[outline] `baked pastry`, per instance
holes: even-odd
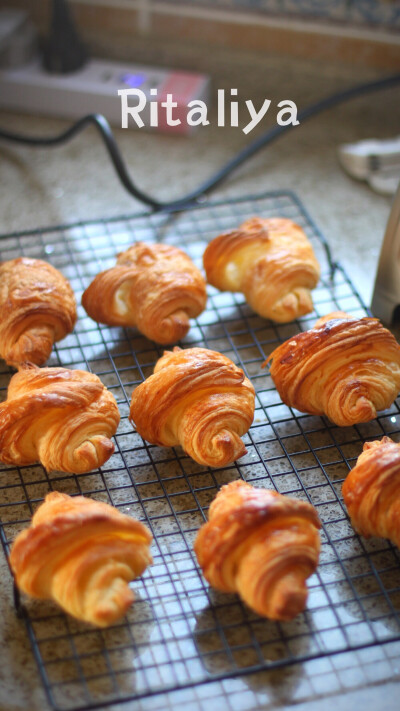
[[[256,488],[245,482],[238,480],[223,486],[209,508],[209,521],[200,528],[194,544],[194,549],[200,566],[207,581],[214,587],[223,592],[236,592],[256,613],[273,620],[290,620],[304,609],[308,595],[306,580],[316,569],[319,557],[320,541],[318,530],[321,526],[316,510],[311,504],[269,490]]]
[[[108,504],[81,496],[71,497],[62,493],[50,492],[35,513],[29,527],[18,534],[11,549],[10,562],[18,588],[32,597],[57,602],[63,610],[76,618],[100,627],[108,626],[124,615],[134,599],[129,582],[140,576],[152,561],[150,550],[152,536],[148,528],[137,520],[120,512]]]
[[[117,264],[112,268],[98,274],[82,296],[82,304],[90,317],[98,322],[114,326],[136,326],[140,332],[150,339],[162,344],[170,344],[184,337],[190,328],[189,319],[197,316],[204,310],[207,298],[205,281],[200,272],[186,254],[176,247],[163,244],[148,244],[137,242],[124,252],[118,255]]]
[[[251,383],[240,369],[228,358],[217,352],[202,348],[181,349],[176,346],[172,352],[166,351],[156,364],[153,374],[134,390],[131,402],[130,417],[139,434],[150,443],[170,447],[180,444],[188,455],[198,463],[215,467],[221,467],[231,463],[246,453],[246,448],[240,437],[247,432],[253,420],[254,414],[255,392]]]
[[[340,312],[336,312],[319,320],[312,329],[294,336],[275,349],[266,362],[272,360],[270,372],[282,401],[289,406],[313,415],[325,415],[338,426],[346,426],[369,421],[376,417],[377,411],[386,409],[393,403],[400,390],[400,347],[391,333],[376,318],[354,318]]]
[[[22,257],[13,260],[0,263],[0,355],[8,364],[16,367],[23,362],[30,362],[41,366],[48,359],[54,342],[61,340],[72,331],[77,318],[75,297],[69,283],[59,271],[45,261]]]
[[[222,291],[242,292],[252,309],[261,316],[283,324],[314,310],[310,291],[318,284],[320,268],[311,245],[303,230],[291,220],[283,218],[264,219],[255,217],[246,221],[236,230],[222,234],[214,239],[205,250],[203,260],[208,282]]]
[[[49,471],[56,470],[80,474],[102,465],[113,454],[114,446],[110,438],[116,432],[120,418],[116,401],[97,376],[85,371],[60,368],[39,368],[33,365],[24,365],[10,380],[6,401],[0,404],[0,461],[7,464],[28,465],[39,462]]]
[[[344,499],[353,526],[357,532],[366,537],[375,536],[390,539],[396,546],[400,547],[400,444],[385,436],[380,441],[366,442],[354,468],[350,472],[346,478],[342,490]]]

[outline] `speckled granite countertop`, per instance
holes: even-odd
[[[340,259],[364,299],[369,303],[380,245],[390,207],[390,200],[372,193],[365,185],[353,181],[344,175],[337,162],[335,150],[339,143],[375,136],[381,137],[397,135],[400,115],[398,96],[386,92],[357,100],[304,124],[257,156],[239,171],[214,196],[232,197],[278,189],[294,189],[328,240],[336,258]],[[209,684],[196,691],[186,691],[122,706],[126,709],[163,709],[169,703],[195,710],[215,708],[238,710],[258,708],[273,709],[295,705],[298,710],[364,707],[390,711],[398,708],[400,669],[400,642],[314,661],[286,669],[222,683]],[[0,232],[6,232],[71,221],[130,213],[142,209],[119,185],[95,131],[89,130],[65,147],[53,150],[37,150],[0,144]],[[199,183],[250,140],[238,129],[219,129],[213,120],[210,126],[202,129],[190,139],[174,138],[120,130],[117,136],[131,172],[140,186],[164,199],[177,197]],[[255,100],[292,98],[302,106],[341,87],[373,78],[377,73],[356,71],[341,65],[321,65],[311,62],[254,56],[217,50],[208,58],[199,49],[191,52],[191,66],[212,73],[213,89],[237,86],[240,97]],[[1,553],[2,586],[0,626],[2,636],[0,674],[0,708],[8,711],[24,709],[45,711],[47,706],[24,626],[14,615],[10,577]],[[0,124],[21,131],[47,134],[60,131],[66,124],[61,121],[3,113],[0,117]],[[167,62],[169,49],[149,50],[142,61]],[[173,56],[175,65],[185,65],[185,46]]]

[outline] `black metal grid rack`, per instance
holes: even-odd
[[[133,430],[127,418],[132,389],[151,373],[162,349],[134,331],[96,325],[79,306],[79,319],[74,332],[56,346],[48,364],[87,369],[96,372],[116,397],[122,416],[113,457],[99,470],[86,475],[47,474],[41,466],[14,468],[0,464],[0,504],[1,538],[6,553],[14,536],[27,525],[33,512],[50,489],[90,496],[110,503],[146,522],[154,533],[153,565],[133,586],[137,598],[124,620],[106,630],[96,630],[71,619],[50,603],[24,600],[23,614],[50,705],[55,709],[86,709],[276,667],[400,639],[400,575],[399,552],[385,540],[365,540],[356,535],[350,524],[341,498],[341,484],[367,439],[387,434],[400,441],[399,401],[371,423],[340,429],[322,417],[312,417],[283,406],[268,374],[260,365],[277,344],[313,324],[316,317],[340,309],[362,316],[366,310],[350,281],[339,266],[332,277],[320,233],[294,194],[284,192],[203,205],[182,213],[138,215],[2,236],[0,246],[2,260],[22,255],[46,259],[68,276],[78,298],[96,273],[114,263],[115,254],[136,240],[160,241],[184,247],[199,266],[207,241],[253,215],[291,217],[304,228],[315,248],[322,267],[322,278],[314,294],[315,312],[291,324],[277,325],[256,316],[238,294],[220,293],[210,287],[208,305],[181,344],[205,346],[224,353],[243,368],[257,390],[255,421],[245,438],[248,454],[230,467],[213,470],[196,464],[179,449],[165,449],[146,444]],[[310,501],[316,506],[323,523],[321,565],[309,581],[308,609],[291,623],[275,623],[257,617],[233,595],[221,594],[209,588],[197,567],[191,544],[220,485],[238,478]],[[3,400],[12,371],[3,365],[0,375],[0,393]]]

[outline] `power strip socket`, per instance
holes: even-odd
[[[162,119],[157,127],[150,127],[150,102],[165,100],[167,93],[172,95],[177,105],[176,112],[178,116],[186,116],[188,102],[198,99],[207,102],[209,97],[209,78],[201,74],[99,60],[91,60],[79,71],[66,75],[58,75],[45,73],[38,58],[29,64],[18,68],[0,70],[0,108],[72,119],[77,119],[88,113],[102,113],[112,125],[121,127],[121,99],[118,95],[118,89],[139,88],[146,96],[147,102],[141,116],[146,128],[161,132],[187,135],[196,129],[183,121],[177,126],[171,126]],[[151,88],[157,90],[157,96],[150,94]],[[137,128],[132,120],[128,126]]]

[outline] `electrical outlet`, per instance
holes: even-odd
[[[189,135],[195,128],[182,121],[178,126],[169,126],[166,121],[161,120],[158,127],[150,127],[149,104],[156,99],[160,104],[166,97],[167,93],[172,94],[177,106],[177,114],[186,116],[188,102],[198,99],[207,102],[209,97],[209,78],[205,75],[146,66],[98,60],[90,60],[82,70],[66,75],[49,74],[42,68],[40,60],[36,59],[28,65],[13,69],[0,70],[0,108],[72,119],[77,119],[89,113],[102,113],[113,125],[121,127],[121,100],[118,94],[118,89],[138,88],[146,94],[147,104],[142,114],[145,127],[156,131]],[[157,96],[150,94],[151,89],[157,89]],[[133,120],[129,126],[137,129]]]

